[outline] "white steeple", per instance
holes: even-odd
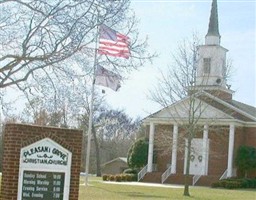
[[[205,38],[205,45],[199,46],[198,53],[199,57],[198,58],[197,70],[196,81],[196,86],[202,87],[208,87],[209,89],[218,87],[226,90],[225,72],[226,66],[226,53],[228,50],[220,46],[220,37],[218,23],[217,0],[213,0],[212,3],[211,13],[209,23],[208,32]]]

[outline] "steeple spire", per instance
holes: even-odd
[[[207,32],[205,43],[209,45],[219,45],[220,43],[220,36],[219,31],[218,18],[217,1],[218,0],[213,0],[212,3],[210,19],[209,18],[208,34]]]
[[[217,3],[217,0],[213,0],[212,5],[210,19],[209,24],[208,31],[207,35],[216,36],[220,36],[219,32],[218,21]]]

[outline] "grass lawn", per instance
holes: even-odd
[[[79,196],[79,200],[89,199],[96,200],[102,200],[107,199],[111,200],[136,199],[158,199],[181,200],[228,200],[256,200],[256,190],[233,190],[219,189],[215,189],[204,187],[190,187],[190,197],[183,197],[183,188],[168,188],[148,186],[138,186],[119,184],[115,184],[105,183],[101,181],[101,179],[93,177],[93,178],[89,177],[89,187],[86,187],[83,185],[80,186]],[[81,183],[83,183],[83,179],[81,179]]]
[[[233,190],[219,189],[215,189],[204,187],[190,187],[190,197],[183,197],[183,188],[171,188],[161,187],[145,186],[125,185],[124,183],[120,184],[113,184],[101,181],[101,178],[93,177],[89,177],[89,187],[85,187],[84,185],[80,185],[79,196],[79,200],[113,200],[123,200],[127,199],[132,200],[136,199],[140,200],[145,199],[150,199],[154,200],[157,199],[162,200],[166,199],[173,200],[256,200],[256,190]],[[81,184],[85,183],[84,182],[84,178],[81,178]],[[0,185],[1,187],[1,180]]]

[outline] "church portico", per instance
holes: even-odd
[[[230,119],[224,120],[219,120],[211,121],[211,123],[206,123],[207,120],[198,121],[198,127],[194,139],[192,140],[192,144],[190,160],[190,168],[191,182],[193,177],[198,176],[200,181],[210,183],[211,179],[216,181],[224,175],[224,178],[233,177],[236,175],[236,170],[234,164],[234,156],[237,149],[246,139],[244,132],[244,124],[239,121],[231,121]],[[161,123],[160,117],[156,115],[156,118],[149,123],[149,141],[147,173],[153,173],[154,175],[159,174],[158,176],[163,176],[164,173],[167,173],[164,183],[174,183],[176,179],[181,181],[184,176],[186,167],[186,123],[181,121],[174,121],[170,120],[168,124],[165,118]],[[153,164],[154,157],[153,153],[157,154],[155,162]],[[159,143],[161,139],[166,138],[166,140]],[[158,145],[164,145],[161,147]]]

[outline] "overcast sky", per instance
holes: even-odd
[[[134,118],[138,117],[143,118],[159,110],[160,106],[149,99],[149,91],[153,89],[157,82],[157,78],[161,77],[159,69],[165,70],[171,62],[171,54],[175,52],[180,42],[185,39],[190,39],[193,33],[197,33],[203,43],[207,32],[212,0],[186,0],[188,1],[178,0],[151,1],[147,0],[131,0],[131,6],[140,22],[139,25],[140,36],[142,39],[149,38],[149,50],[158,53],[159,57],[155,59],[153,63],[142,67],[137,71],[132,72],[117,93],[108,88],[104,88],[106,92],[105,95],[107,102],[113,109],[123,109],[129,116]],[[255,59],[256,55],[256,20],[256,0],[245,1],[231,0],[218,0],[219,29],[221,36],[221,44],[224,48],[228,49],[227,58],[233,60],[233,69],[232,80],[227,84],[231,84],[231,89],[235,91],[233,98],[239,101],[256,107],[256,63]],[[121,33],[123,31],[116,29]]]
[[[167,67],[171,62],[171,53],[175,52],[179,44],[182,40],[191,38],[193,32],[196,32],[203,42],[208,29],[209,18],[212,0],[204,0],[194,1],[196,0],[178,1],[171,0],[159,1],[133,0],[131,5],[140,21],[139,29],[142,38],[149,37],[150,50],[158,52],[159,58],[155,59],[153,64],[142,67],[139,71],[134,71],[124,83],[118,92],[113,92],[107,89],[106,94],[107,102],[115,109],[124,109],[129,116],[134,117],[145,117],[152,113],[157,111],[160,107],[148,99],[149,90],[153,88],[156,83],[157,77],[160,77],[158,68],[163,69]],[[221,45],[228,50],[227,57],[231,59],[233,63],[233,69],[232,80],[227,84],[231,84],[231,89],[235,91],[234,99],[256,107],[256,81],[255,77],[256,71],[256,65],[255,61],[256,53],[255,31],[256,27],[255,17],[256,7],[256,0],[244,1],[218,0],[219,29],[221,36]]]

